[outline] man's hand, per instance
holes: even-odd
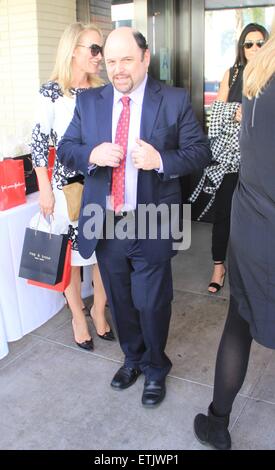
[[[106,142],[99,145],[93,149],[90,155],[89,160],[89,164],[95,164],[102,167],[108,166],[113,167],[118,167],[123,156],[123,149],[120,145]]]
[[[153,146],[138,138],[135,140],[137,144],[135,148],[132,152],[132,157],[133,163],[135,168],[140,169],[147,170],[160,169],[160,157],[159,153]]]

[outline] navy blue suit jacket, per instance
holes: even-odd
[[[188,94],[184,89],[167,86],[148,76],[143,102],[140,132],[140,138],[149,143],[159,151],[162,159],[164,173],[160,174],[154,170],[149,171],[139,170],[137,188],[137,204],[153,204],[158,205],[164,203],[168,205],[175,204],[181,205],[181,190],[179,177],[200,170],[209,164],[211,158],[208,141],[194,115],[189,99]],[[109,84],[103,87],[90,89],[80,94],[77,98],[76,106],[73,118],[58,147],[58,157],[62,164],[73,170],[80,170],[85,176],[85,181],[79,225],[79,251],[84,258],[88,258],[95,249],[98,239],[89,239],[83,235],[83,228],[92,215],[83,210],[88,203],[95,203],[100,205],[104,215],[106,206],[106,197],[110,194],[112,170],[110,167],[98,167],[89,174],[88,170],[90,154],[94,147],[104,142],[112,142],[112,124],[113,86]],[[174,253],[172,247],[173,238],[161,239],[159,226],[157,239],[139,240],[140,247],[146,259],[151,263],[157,263],[169,259]]]

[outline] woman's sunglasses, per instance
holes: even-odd
[[[253,47],[253,46],[255,43],[257,47],[260,48],[265,44],[265,41],[263,40],[260,40],[256,41],[248,41],[244,42],[243,46],[245,49],[249,49]]]
[[[79,47],[84,47],[90,49],[91,53],[92,56],[95,57],[100,53],[102,56],[103,54],[103,47],[100,46],[96,44],[92,44],[91,46],[81,45],[83,44],[78,44]]]

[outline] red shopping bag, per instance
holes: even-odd
[[[48,160],[48,175],[50,182],[51,180],[53,171],[55,162],[56,155],[56,151],[54,147],[50,147],[49,149]]]
[[[6,159],[0,162],[0,211],[6,210],[18,205],[26,203],[25,186],[25,181],[23,160]]]
[[[69,240],[67,245],[66,252],[64,267],[63,274],[61,282],[58,283],[54,285],[50,285],[45,283],[37,282],[39,281],[28,280],[27,283],[33,285],[53,290],[55,291],[64,292],[70,283],[71,277],[71,241]]]
[[[51,182],[54,167],[55,163],[56,154],[56,150],[55,147],[50,146],[49,148],[48,157],[48,165],[47,167],[48,177]],[[39,185],[39,181],[38,184],[38,190],[40,190]]]

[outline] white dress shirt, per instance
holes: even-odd
[[[141,84],[133,92],[128,95],[130,99],[130,119],[127,150],[125,174],[125,203],[122,209],[124,211],[132,210],[136,208],[137,198],[137,186],[138,170],[134,167],[131,154],[135,146],[137,146],[136,139],[140,137],[140,129],[142,106],[145,88],[148,76],[146,76]],[[124,95],[114,88],[113,114],[112,115],[112,142],[115,142],[116,131],[119,118],[123,107],[122,104],[121,99]]]
[[[148,77],[147,73],[142,83],[132,92],[128,95],[130,98],[130,118],[127,149],[125,175],[125,203],[122,208],[122,211],[128,211],[136,209],[137,201],[137,190],[138,170],[134,167],[131,155],[135,146],[137,146],[136,139],[140,137],[140,130],[142,107],[145,89]],[[124,95],[114,88],[113,108],[112,117],[112,142],[115,142],[116,131],[118,122],[123,106],[121,100]],[[155,171],[162,173],[163,171],[163,164],[160,154],[160,168]],[[96,167],[96,165],[90,165],[87,171],[90,171]],[[107,208],[112,210],[111,204],[107,200]]]

